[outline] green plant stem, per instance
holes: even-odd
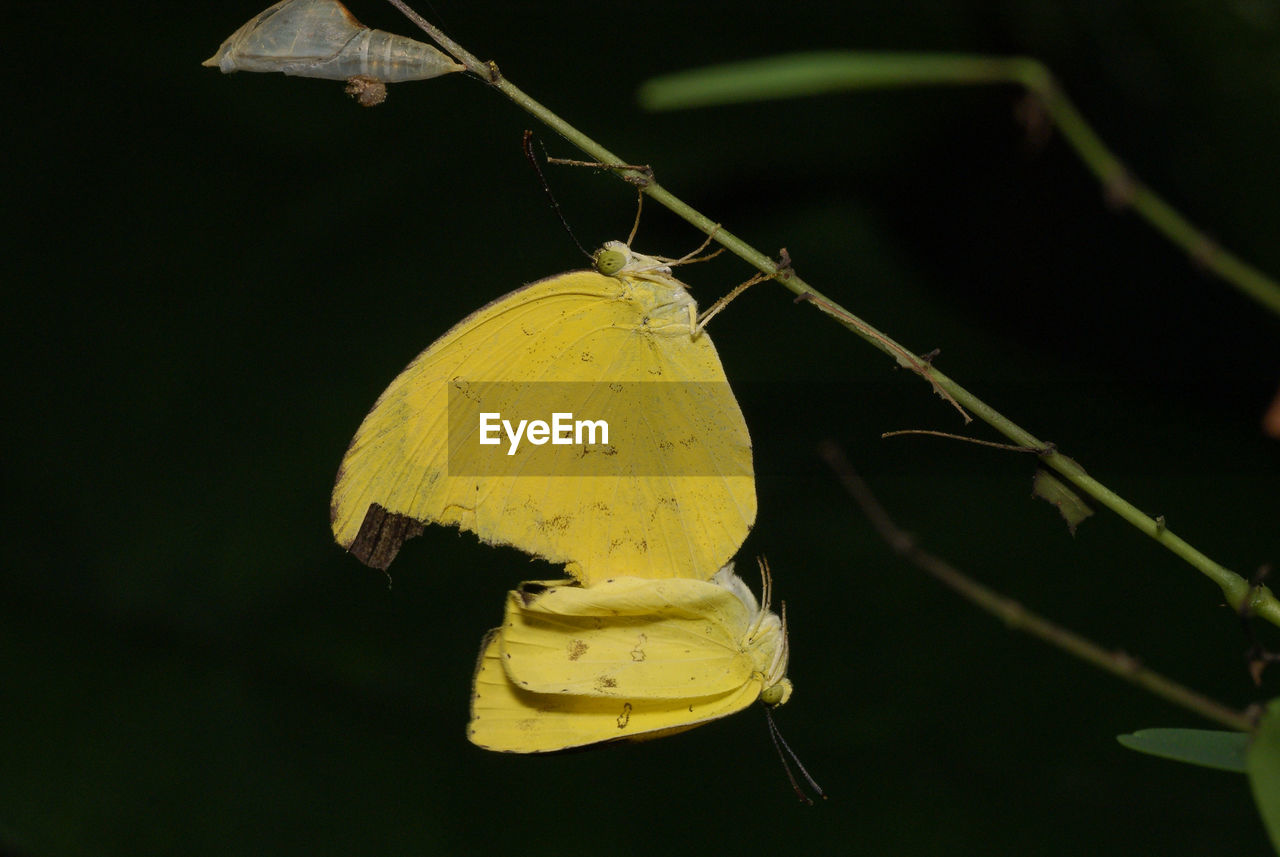
[[[1041,457],[1042,463],[1056,471],[1085,493],[1203,573],[1220,587],[1228,603],[1237,610],[1243,610],[1280,626],[1280,603],[1266,587],[1253,585],[1242,577],[1217,563],[1176,535],[1160,522],[1145,513],[1091,476],[1075,461],[1034,436],[935,369],[931,369],[930,379],[948,392],[963,406],[1015,443],[1031,448],[1045,450]]]
[[[1197,263],[1212,272],[1274,313],[1280,314],[1280,284],[1261,271],[1220,246],[1179,213],[1149,187],[1135,178],[1120,160],[1109,150],[1058,85],[1048,68],[1038,61],[1027,58],[1011,58],[1009,62],[1013,80],[1020,83],[1036,96],[1054,122],[1091,172],[1097,177],[1112,200],[1129,206],[1169,240],[1181,248]]]
[[[1208,558],[1155,520],[1088,475],[1077,463],[1029,433],[929,364],[928,358],[907,358],[911,352],[813,288],[788,267],[779,264],[670,193],[643,171],[619,168],[612,171],[708,235],[725,248],[807,300],[902,365],[906,365],[1016,444],[1045,450],[1042,461],[1086,493],[1200,571],[1220,587],[1229,605],[1280,626],[1280,603],[1266,586],[1252,586],[1246,579]],[[399,0],[389,0],[469,70],[602,164],[637,163],[622,159],[568,123],[504,78],[494,63],[484,63],[446,37]]]
[[[870,489],[849,463],[842,449],[829,441],[821,446],[820,453],[879,533],[894,551],[978,607],[1002,620],[1011,628],[1025,632],[1080,659],[1142,688],[1164,699],[1229,728],[1244,732],[1252,732],[1254,724],[1249,717],[1143,666],[1137,659],[1123,652],[1109,651],[1080,635],[1058,625],[1026,608],[1020,603],[974,580],[949,563],[919,547],[910,536],[898,527],[876,499]]]
[[[1129,206],[1197,263],[1276,314],[1280,314],[1280,283],[1220,246],[1192,224],[1149,187],[1136,179],[1087,123],[1044,64],[1032,58],[972,55],[847,52],[815,52],[727,64],[666,75],[647,82],[641,89],[641,101],[651,109],[671,109],[873,88],[912,86],[1014,84],[1025,88],[1038,102],[1066,140],[1101,183],[1108,199],[1117,206]]]

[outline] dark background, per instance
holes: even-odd
[[[790,616],[795,697],[778,715],[783,730],[832,799],[815,809],[795,805],[757,709],[654,743],[542,758],[485,754],[464,740],[471,670],[482,632],[498,621],[505,589],[553,570],[439,527],[409,545],[386,581],[332,545],[326,510],[336,464],[363,414],[397,371],[458,318],[522,283],[581,265],[518,149],[522,129],[537,128],[553,154],[577,155],[503,98],[464,76],[394,87],[384,107],[358,109],[336,83],[216,71],[199,65],[261,2],[77,4],[20,3],[7,14],[5,380],[6,563],[0,583],[0,850],[22,855],[568,853],[1167,854],[1266,853],[1244,777],[1167,763],[1121,749],[1112,736],[1146,726],[1212,726],[1003,627],[889,554],[816,458],[818,440],[838,439],[904,527],[976,577],[1071,627],[1237,707],[1276,695],[1276,674],[1256,690],[1243,670],[1244,635],[1213,584],[1104,510],[1070,537],[1050,506],[1031,500],[1027,458],[925,437],[879,440],[883,430],[963,427],[927,387],[776,285],[755,286],[711,326],[755,439],[760,514],[741,557],[767,554]],[[651,163],[669,188],[769,253],[783,246],[814,285],[918,351],[941,348],[940,367],[1216,559],[1246,575],[1280,556],[1279,445],[1260,434],[1260,416],[1280,381],[1280,321],[1202,271],[1130,214],[1115,211],[1060,139],[1034,147],[1016,121],[1014,89],[892,91],[662,115],[641,113],[632,94],[648,76],[702,64],[818,47],[1018,53],[1045,59],[1106,141],[1175,206],[1263,270],[1280,274],[1280,7],[1274,2],[908,2],[794,3],[438,3],[421,11],[531,94],[627,159]],[[625,237],[635,212],[631,190],[589,170],[555,169],[549,177],[584,244]],[[657,206],[647,207],[636,248],[679,256],[701,238]],[[750,272],[724,258],[682,273],[705,306]],[[411,33],[388,5],[362,0],[349,6],[366,24]]]

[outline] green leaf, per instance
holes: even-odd
[[[1254,798],[1273,846],[1280,852],[1280,698],[1271,701],[1254,735],[1246,757],[1247,771]]]
[[[1056,507],[1065,521],[1071,534],[1075,535],[1077,525],[1094,513],[1089,507],[1071,488],[1044,469],[1037,469],[1033,482],[1033,496],[1043,499]]]
[[[1246,752],[1250,737],[1247,733],[1211,730],[1164,728],[1151,728],[1116,737],[1120,744],[1130,749],[1164,758],[1217,769],[1240,773],[1246,772]]]
[[[1025,58],[948,54],[886,53],[847,51],[800,53],[706,67],[652,78],[642,85],[638,95],[640,103],[648,110],[664,110],[815,95],[824,93],[903,86],[1016,82],[1031,86],[1044,85],[1048,74],[1039,63]]]

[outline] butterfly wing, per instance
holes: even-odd
[[[712,583],[690,579],[652,580],[637,578],[617,578],[590,587],[527,585],[509,594],[504,622],[499,635],[504,667],[513,686],[534,692],[612,698],[679,701],[686,698],[720,695],[740,688],[750,680],[754,666],[740,645],[750,620],[746,607],[729,591]]]
[[[482,748],[503,752],[540,753],[621,740],[641,741],[674,734],[743,709],[760,697],[763,680],[732,639],[746,623],[747,613],[735,596],[720,588],[719,593],[694,590],[694,586],[717,589],[716,585],[694,580],[657,581],[625,578],[588,588],[555,587],[539,592],[526,586],[510,595],[506,623],[485,637],[474,680],[469,739]]]
[[[760,685],[756,681],[724,694],[676,700],[544,694],[516,688],[503,670],[498,629],[485,638],[475,676],[468,736],[475,745],[498,752],[527,753],[551,752],[606,742],[648,740],[675,734],[744,709],[759,697]]]
[[[475,533],[486,543],[510,545],[559,564],[585,584],[624,574],[657,578],[691,576],[722,566],[737,550],[753,523],[756,509],[749,434],[708,335],[695,336],[663,312],[665,287],[582,271],[543,280],[506,295],[463,320],[416,359],[383,393],[357,432],[340,468],[330,511],[336,540],[367,564],[386,569],[405,539],[419,534],[423,523],[449,524]],[[601,455],[583,446],[539,447],[536,463],[517,465],[490,447],[482,458],[472,432],[450,429],[450,407],[531,413],[541,392],[554,389],[559,397],[557,409],[592,417],[609,413],[611,431],[630,437]],[[669,288],[689,301],[674,279]]]

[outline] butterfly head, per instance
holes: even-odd
[[[763,687],[760,696],[760,701],[770,708],[785,704],[791,697],[794,685],[786,676],[789,652],[789,645],[785,621],[785,611],[782,619],[766,609],[767,614],[753,637],[749,638],[749,645],[755,646],[760,653],[759,659],[762,667]]]
[[[766,561],[761,558],[760,563],[763,581],[762,599],[759,603],[744,581],[734,573],[731,562],[713,576],[712,581],[734,593],[746,607],[751,617],[742,642],[743,650],[751,653],[762,682],[761,701],[771,708],[787,703],[793,691],[793,685],[786,676],[789,654],[784,604],[781,617],[770,609],[771,578]]]
[[[779,706],[786,703],[792,694],[793,686],[790,680],[783,677],[779,682],[765,688],[760,695],[760,701],[770,708]]]
[[[628,276],[644,279],[671,279],[671,268],[666,262],[654,257],[632,251],[628,245],[619,241],[608,241],[593,255],[593,266],[596,271],[604,275],[617,277]]]

